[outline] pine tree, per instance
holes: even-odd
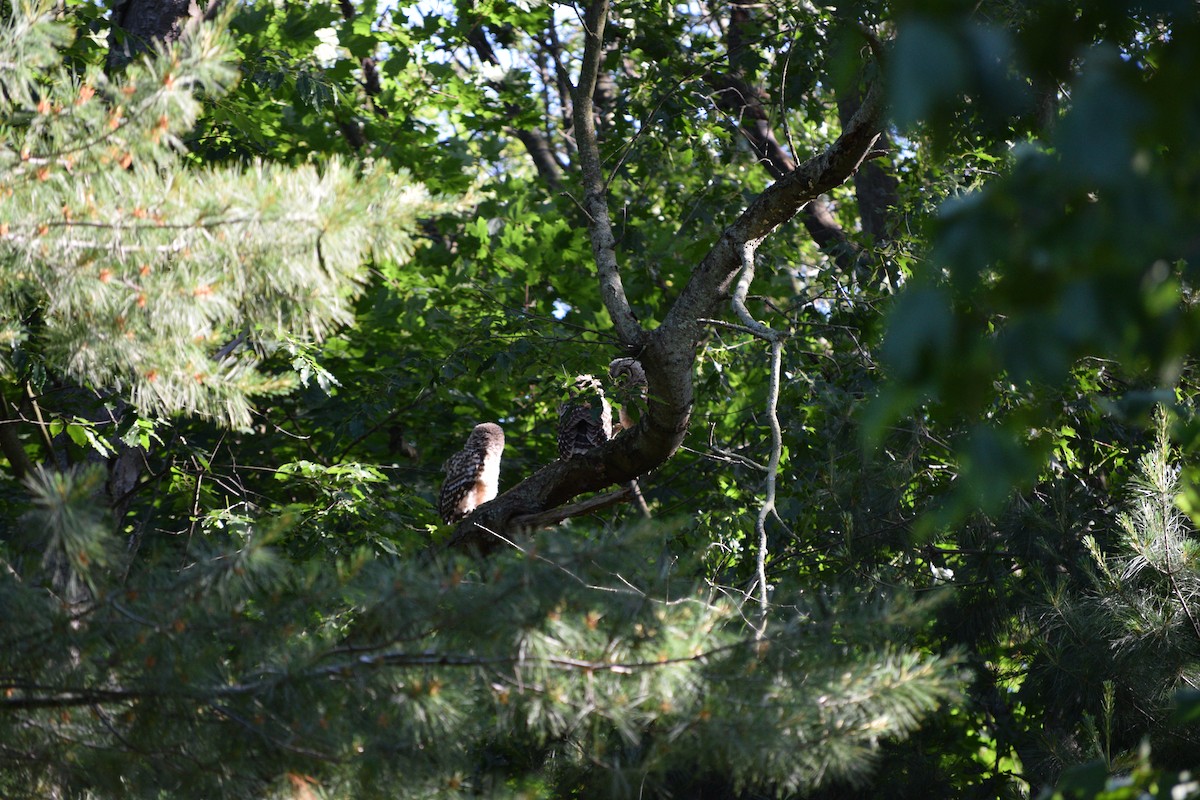
[[[482,565],[468,560],[389,562],[363,555],[336,565],[289,563],[273,545],[270,528],[202,543],[187,570],[168,562],[130,573],[103,519],[91,513],[87,479],[66,475],[35,485],[38,510],[25,520],[37,537],[0,573],[0,603],[7,610],[0,656],[0,734],[6,765],[0,774],[4,797],[85,796],[259,797],[286,788],[289,777],[315,781],[333,797],[416,797],[439,792],[544,785],[554,794],[645,796],[701,778],[726,787],[782,795],[867,775],[879,742],[902,737],[958,691],[955,664],[897,643],[922,609],[847,592],[777,607],[764,637],[745,621],[745,601],[694,579],[678,563],[646,561],[655,533],[582,542],[577,535],[546,536],[536,553],[511,551]],[[61,603],[47,566],[62,563],[90,592],[83,602]]]
[[[1196,725],[1179,727],[1170,720],[1177,691],[1200,685],[1200,546],[1186,514],[1178,507],[1180,471],[1169,440],[1167,413],[1159,409],[1155,441],[1140,458],[1112,543],[1107,549],[1095,535],[1083,539],[1092,563],[1082,587],[1063,580],[1051,593],[1049,605],[1039,619],[1041,656],[1034,661],[1024,693],[1046,703],[1063,736],[1057,748],[1052,737],[1046,739],[1060,767],[1097,757],[1116,770],[1137,760],[1139,744],[1148,736],[1157,762],[1182,767],[1193,765],[1200,739]]]
[[[242,168],[188,168],[180,137],[191,128],[199,110],[199,92],[215,98],[237,78],[228,38],[219,25],[193,25],[180,40],[132,63],[114,80],[95,66],[78,75],[63,64],[61,53],[71,34],[49,17],[49,3],[16,11],[0,28],[0,116],[6,128],[0,156],[0,377],[13,375],[12,353],[19,350],[26,372],[30,362],[96,391],[119,394],[147,415],[199,414],[242,428],[249,424],[249,397],[294,386],[292,378],[260,372],[261,353],[289,340],[317,340],[351,320],[351,302],[367,277],[367,256],[402,263],[412,257],[417,216],[438,209],[423,187],[403,175],[367,165],[360,170],[337,161],[292,169],[259,163]]]

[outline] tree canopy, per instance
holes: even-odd
[[[1193,266],[1199,256],[1200,16],[1191,2],[794,3],[282,2],[27,2],[0,5],[0,796],[17,798],[518,796],[525,797],[1193,797],[1200,750],[1200,566]],[[505,430],[498,495],[450,526],[437,518],[442,466],[484,421]],[[557,414],[576,375],[597,375],[629,424],[586,453],[560,458]],[[647,376],[644,393],[608,376],[613,358],[636,359]]]

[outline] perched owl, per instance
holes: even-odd
[[[647,380],[643,367],[637,359],[622,356],[611,361],[609,367],[609,374],[613,381],[612,392],[615,400],[620,403],[619,414],[619,424],[621,429],[629,429],[636,423],[629,412],[631,408],[643,408],[647,397]]]
[[[439,514],[446,523],[453,523],[465,517],[478,506],[494,498],[498,491],[498,482],[501,457],[504,446],[504,434],[501,428],[493,423],[483,423],[475,427],[462,450],[449,458],[443,465],[446,476],[439,495],[438,508]]]
[[[586,452],[612,437],[612,414],[600,381],[592,375],[579,375],[567,386],[567,400],[559,406],[558,449],[560,459],[568,459]]]

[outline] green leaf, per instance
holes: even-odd
[[[66,426],[66,431],[70,439],[77,445],[86,447],[89,441],[88,430],[84,425],[76,423],[71,423]]]

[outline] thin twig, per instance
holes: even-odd
[[[760,608],[760,621],[756,634],[760,637],[765,636],[769,599],[769,589],[766,574],[767,546],[766,519],[775,513],[776,485],[782,449],[782,432],[777,413],[783,346],[787,334],[772,329],[755,319],[746,307],[745,300],[755,275],[754,261],[757,243],[751,241],[744,244],[742,250],[743,267],[730,303],[743,324],[742,330],[770,343],[770,369],[767,404],[767,414],[772,436],[771,450],[766,469],[765,496],[756,519],[756,530],[758,541],[756,568]]]
[[[47,457],[56,462],[58,462],[52,440],[50,436],[48,426],[44,419],[39,405],[31,385],[27,382],[25,386],[27,396],[35,415],[37,422],[37,426],[47,448]]]

